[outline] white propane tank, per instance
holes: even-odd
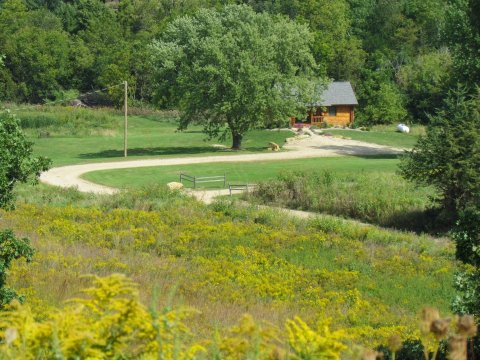
[[[397,130],[402,133],[409,133],[410,130],[408,126],[404,124],[401,124],[397,125]]]

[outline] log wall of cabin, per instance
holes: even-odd
[[[336,105],[336,116],[329,116],[328,111],[324,114],[324,121],[329,125],[347,126],[350,125],[353,120],[352,118],[353,114],[353,106],[338,105],[337,107]]]

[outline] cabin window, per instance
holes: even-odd
[[[335,117],[337,115],[337,111],[336,106],[330,106],[329,109],[329,116]]]

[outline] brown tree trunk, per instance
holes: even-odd
[[[243,136],[242,135],[232,131],[232,145],[231,149],[234,150],[240,150],[241,148],[241,144]]]

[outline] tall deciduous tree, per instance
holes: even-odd
[[[351,24],[356,15],[352,16],[350,6],[347,0],[303,0],[299,1],[285,0],[243,0],[240,2],[250,5],[258,12],[265,11],[274,14],[283,14],[294,20],[308,24],[314,36],[312,45],[313,53],[321,72],[336,80],[347,80],[355,82],[358,78],[358,74],[364,64],[366,53],[361,49],[362,41],[352,33]]]
[[[357,124],[388,124],[396,122],[402,122],[407,116],[407,112],[405,108],[405,100],[403,95],[398,88],[395,83],[389,80],[388,75],[385,71],[371,71],[366,69],[361,73],[364,77],[363,81],[355,88],[360,95],[359,101],[361,110],[356,116]]]
[[[152,49],[157,78],[157,99],[159,103],[178,106],[182,112],[179,129],[184,129],[191,123],[202,123],[207,136],[224,138],[229,132],[233,138],[232,149],[239,149],[244,135],[249,129],[263,126],[268,122],[296,115],[305,103],[303,98],[305,85],[312,76],[316,65],[309,46],[312,41],[312,36],[307,27],[293,22],[282,16],[275,16],[264,13],[255,13],[248,5],[227,6],[220,11],[202,9],[193,16],[179,18],[168,26],[161,40],[153,43]]]

